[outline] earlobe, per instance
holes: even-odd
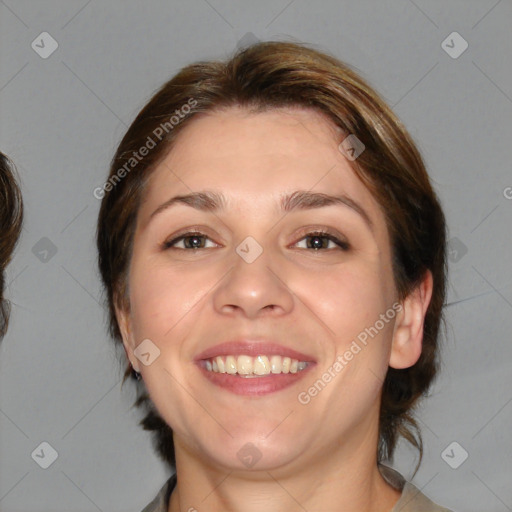
[[[398,314],[396,319],[389,362],[389,366],[396,369],[401,369],[413,366],[418,360],[422,351],[423,333],[424,321],[426,312],[431,299],[433,288],[433,280],[431,270],[427,270],[419,285],[406,297],[402,304],[403,308]]]

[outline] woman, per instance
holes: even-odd
[[[4,298],[5,278],[5,269],[11,258],[21,231],[23,216],[23,206],[21,193],[17,184],[12,167],[13,167],[7,156],[0,152],[0,227],[1,231],[0,240],[0,341],[5,335],[8,325],[10,306],[9,302]]]
[[[111,334],[116,342],[122,342],[129,362],[123,382],[132,374],[140,391],[136,404],[147,408],[142,426],[154,432],[157,452],[176,471],[145,512],[189,510],[330,510],[386,512],[422,510],[443,511],[382,461],[391,460],[399,435],[421,450],[421,437],[411,412],[436,375],[438,333],[445,293],[445,219],[416,147],[398,119],[362,79],[340,61],[307,47],[290,43],[264,42],[240,52],[227,62],[199,62],[183,69],[156,93],[130,126],[113,159],[109,179],[94,194],[103,198],[98,223],[99,264],[108,302]]]

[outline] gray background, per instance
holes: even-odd
[[[259,38],[309,42],[353,65],[389,102],[418,143],[443,204],[449,225],[450,250],[450,284],[447,313],[448,334],[444,342],[442,374],[419,412],[425,444],[425,460],[413,482],[436,501],[459,512],[499,512],[512,510],[512,371],[512,260],[511,253],[512,189],[511,155],[512,113],[512,2],[508,0],[426,1],[282,1],[236,2],[232,0],[150,1],[52,1],[0,0],[1,33],[1,149],[15,161],[20,175],[26,207],[26,220],[15,258],[8,270],[8,296],[14,302],[11,327],[0,347],[0,511],[141,511],[169,475],[152,450],[149,434],[137,426],[139,413],[131,407],[135,395],[130,383],[121,390],[122,370],[106,333],[93,237],[99,204],[92,191],[106,179],[109,161],[124,131],[153,92],[183,66],[197,59],[223,58],[237,46]],[[30,45],[45,30],[58,42],[58,50],[44,60]],[[47,469],[42,469],[30,454],[45,441],[58,452],[58,459]],[[401,443],[394,466],[410,478],[416,461],[413,450]],[[455,30],[470,44],[458,58],[452,58],[440,44]],[[460,461],[465,449],[470,456],[455,470],[440,455],[454,440],[462,446],[448,451],[452,464]],[[461,49],[460,42],[448,40],[453,52]]]

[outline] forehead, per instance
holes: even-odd
[[[243,203],[244,209],[261,207],[268,202],[269,207],[275,207],[277,198],[284,193],[290,193],[298,189],[332,194],[338,192],[348,195],[369,210],[373,217],[382,217],[378,204],[354,172],[349,162],[338,149],[339,144],[347,135],[325,115],[313,109],[295,108],[282,108],[255,113],[240,107],[231,107],[221,110],[197,115],[178,135],[172,149],[153,172],[149,181],[143,206],[149,202],[151,207],[175,194],[184,194],[205,189],[216,190],[231,198],[233,208]]]
[[[312,109],[283,108],[254,113],[243,107],[232,107],[196,116],[178,135],[175,146],[169,155],[169,163],[184,165],[193,164],[198,161],[202,162],[206,159],[213,165],[220,160],[237,159],[247,167],[253,159],[261,162],[267,160],[275,165],[281,161],[299,161],[305,158],[307,163],[314,159],[317,163],[332,164],[332,151],[337,145],[337,139],[342,139],[341,131],[327,117]]]

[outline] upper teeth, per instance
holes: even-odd
[[[263,375],[283,373],[296,373],[306,368],[308,363],[286,357],[275,355],[270,356],[260,355],[253,357],[247,355],[229,356],[218,356],[205,361],[206,370],[221,373],[246,375]]]

